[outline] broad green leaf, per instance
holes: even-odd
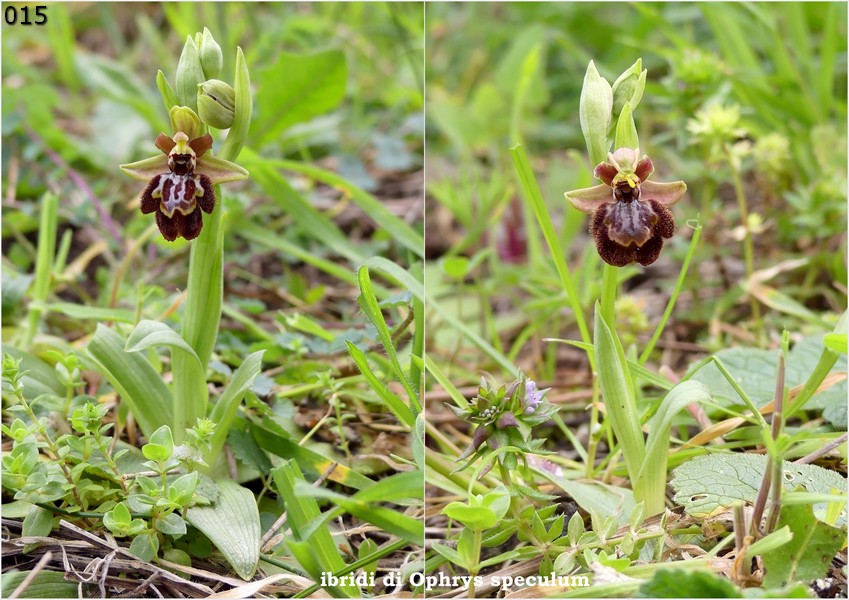
[[[163,323],[150,320],[142,320],[137,324],[128,337],[125,347],[125,352],[137,352],[150,348],[166,345],[169,349],[184,352],[195,360],[200,367],[200,361],[194,350],[179,334]]]
[[[216,481],[219,492],[217,500],[214,505],[193,507],[186,512],[186,520],[208,537],[222,553],[238,575],[243,579],[248,580],[253,577],[259,560],[260,542],[260,527],[259,514],[254,495],[251,491],[228,479]]]
[[[735,380],[757,406],[761,406],[772,400],[774,395],[778,360],[777,352],[753,348],[731,348],[717,352],[715,356],[720,359]],[[816,336],[803,339],[793,346],[787,356],[785,380],[786,385],[791,388],[805,383],[813,371],[823,350],[823,336]],[[696,371],[691,378],[702,382],[708,387],[714,398],[739,403],[740,397],[712,362]],[[846,407],[847,383],[843,381],[812,397],[805,407],[822,409],[829,408],[834,409],[838,404]],[[847,372],[847,358],[842,354],[830,372]],[[845,421],[834,425],[845,427]]]
[[[725,578],[706,570],[665,569],[655,573],[653,577],[641,585],[635,596],[640,598],[744,598],[742,591]]]
[[[467,528],[481,530],[485,530],[494,527],[498,522],[498,518],[491,508],[479,506],[471,506],[467,504],[459,502],[451,502],[441,511],[450,518],[460,523]]]
[[[595,355],[603,401],[606,409],[606,417],[610,420],[616,439],[622,450],[628,472],[634,484],[635,494],[639,500],[646,501],[646,510],[648,515],[652,515],[663,510],[663,498],[644,498],[638,475],[646,459],[646,450],[637,410],[634,387],[621,344],[615,332],[602,316],[600,306],[596,303],[594,337]]]
[[[461,567],[465,568],[464,559],[455,549],[445,545],[437,543],[434,543],[431,548],[440,555],[452,563]]]
[[[32,580],[18,597],[23,598],[78,598],[78,583],[74,581],[66,581],[64,572],[42,570],[36,574]],[[7,598],[11,597],[12,592],[33,572],[30,571],[4,572],[0,586],[0,596]],[[83,585],[83,595],[90,586]]]
[[[763,478],[767,460],[765,455],[731,453],[700,456],[686,462],[674,470],[671,485],[675,491],[674,502],[683,505],[687,513],[698,518],[706,518],[729,509],[738,501],[753,503]],[[846,480],[837,473],[815,465],[797,464],[784,461],[783,468],[785,490],[791,491],[801,485],[808,493],[830,495],[832,489],[846,490]],[[825,516],[826,504],[814,504],[814,512],[821,517]],[[837,523],[842,524],[846,522],[845,506]]]
[[[99,323],[95,334],[88,343],[87,352],[96,369],[107,378],[115,390],[120,394],[122,402],[126,402],[145,435],[149,436],[162,425],[171,425],[173,417],[172,399],[171,394],[162,379],[143,354],[126,352],[124,348],[125,342],[119,334]]]
[[[594,481],[580,481],[563,479],[542,471],[537,471],[563,490],[582,508],[587,512],[595,511],[603,517],[615,516],[618,526],[628,525],[636,504],[632,490],[618,487]]]
[[[347,73],[345,55],[341,50],[335,49],[308,55],[301,55],[284,52],[278,53],[276,63],[258,71],[257,80],[260,84],[257,96],[257,113],[252,128],[258,141],[256,148],[279,137],[284,130],[294,124],[304,122],[335,108],[344,99],[347,82]]]
[[[53,514],[49,511],[35,505],[32,510],[27,514],[23,521],[22,528],[22,536],[48,536],[52,529],[53,519]]]
[[[766,573],[763,584],[769,588],[783,586],[795,581],[810,581],[826,575],[836,554],[846,544],[846,534],[843,528],[830,526],[818,520],[815,516],[811,506],[801,505],[797,506],[782,506],[777,528],[789,527],[792,533],[792,538],[789,542],[762,554]]]
[[[649,434],[647,439],[645,460],[638,476],[647,480],[648,489],[656,490],[661,496],[665,496],[668,454],[670,443],[670,434],[673,418],[690,403],[706,402],[711,398],[710,393],[706,386],[698,381],[689,380],[680,383],[667,393],[655,414],[649,422]]]
[[[261,371],[263,351],[259,351],[251,354],[246,358],[236,371],[226,388],[213,407],[210,417],[216,424],[216,429],[212,438],[212,457],[217,456],[223,445],[230,430],[240,402]]]
[[[83,320],[112,321],[127,323],[131,323],[135,322],[135,311],[128,309],[89,306],[65,302],[44,303],[44,308],[51,312],[57,312],[75,319]]]

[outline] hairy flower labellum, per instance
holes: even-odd
[[[671,238],[675,230],[674,218],[667,207],[680,200],[687,188],[683,182],[659,183],[647,180],[653,171],[653,164],[646,155],[640,159],[638,149],[621,148],[608,156],[608,161],[597,166],[594,175],[604,183],[592,188],[587,188],[566,193],[566,198],[578,209],[591,214],[590,233],[594,238],[597,250],[602,259],[609,264],[620,267],[635,262],[647,267],[657,260],[663,247],[663,240]]]
[[[171,172],[154,176],[141,195],[141,210],[143,214],[156,213],[157,224],[164,238],[170,242],[181,236],[188,240],[196,238],[199,234],[203,225],[201,213],[197,210],[198,206],[207,213],[211,213],[215,204],[215,198],[213,186],[208,176],[195,173],[196,160],[198,153],[202,154],[212,146],[212,138],[207,134],[190,142],[184,133],[178,132],[173,139],[161,134],[157,140],[157,146],[164,151],[170,146],[168,154],[168,166]]]
[[[201,210],[211,214],[215,207],[215,184],[247,178],[247,171],[235,164],[209,155],[213,140],[209,134],[192,139],[180,130],[172,138],[160,133],[154,145],[164,154],[121,167],[130,176],[149,182],[141,194],[140,211],[145,214],[156,213],[156,222],[164,238],[172,242],[181,236],[188,240],[196,238],[201,232],[203,225]]]
[[[612,265],[621,267],[635,261],[646,267],[656,261],[663,247],[663,240],[672,237],[675,229],[674,220],[670,211],[654,200],[640,200],[641,190],[639,184],[632,189],[626,182],[614,188],[615,202],[601,205],[593,214],[590,231],[595,240],[597,249],[602,259]]]

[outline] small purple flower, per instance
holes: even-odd
[[[523,403],[524,410],[524,414],[529,415],[533,414],[543,399],[544,391],[538,390],[536,383],[532,380],[527,380],[525,388],[525,395]]]

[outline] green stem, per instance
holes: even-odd
[[[172,433],[176,442],[180,444],[185,434],[185,428],[194,424],[197,418],[206,416],[208,401],[208,391],[206,381],[206,370],[216,342],[221,317],[223,298],[223,228],[222,224],[223,202],[220,184],[215,189],[216,205],[211,215],[205,218],[204,226],[199,236],[192,244],[190,260],[187,293],[183,321],[182,336],[195,351],[200,361],[200,366],[186,353],[178,352],[173,356],[174,400],[174,425]],[[251,98],[249,74],[241,48],[237,48],[234,84],[237,109],[233,124],[219,152],[218,157],[232,162],[236,161],[246,139],[251,117]]]
[[[754,261],[754,246],[749,224],[749,217],[748,204],[739,170],[734,160],[729,157],[729,163],[742,226],[744,233],[743,247],[744,253],[744,261],[747,279],[747,283],[751,284],[755,268]],[[750,292],[749,298],[756,334],[759,340],[763,338],[763,324],[761,319],[760,304]]]
[[[58,221],[58,197],[50,192],[43,196],[41,207],[41,215],[39,227],[38,250],[36,261],[34,281],[32,285],[31,297],[34,302],[29,308],[27,333],[24,347],[28,348],[32,343],[39,327],[43,312],[43,305],[49,296],[55,250]]]
[[[663,315],[648,344],[644,349],[640,356],[639,361],[641,365],[645,364],[664,330],[673,310],[679,294],[683,286],[693,255],[701,234],[702,226],[699,222],[694,229],[694,231],[689,248],[675,285]]]
[[[618,291],[618,268],[604,262],[603,267],[603,279],[601,297],[601,311],[603,317],[610,327],[615,328],[615,303]]]
[[[586,464],[586,477],[589,479],[594,479],[595,473],[595,460],[597,449],[601,436],[601,431],[598,426],[599,418],[598,406],[600,401],[600,390],[598,377],[596,372],[593,372],[592,383],[592,397],[589,430],[589,435]]]

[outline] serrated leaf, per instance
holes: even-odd
[[[788,526],[794,535],[789,542],[762,554],[766,573],[763,584],[769,588],[782,586],[795,581],[808,581],[825,576],[835,555],[845,545],[846,535],[843,528],[829,526],[816,518],[810,505],[782,506],[777,528]]]
[[[268,475],[273,465],[267,456],[258,445],[249,432],[241,429],[231,429],[227,438],[228,447],[238,461],[256,470],[264,475]]]
[[[757,406],[761,406],[773,399],[777,372],[778,354],[774,351],[751,348],[730,348],[718,352],[714,355],[720,359],[735,380]],[[823,336],[812,336],[797,342],[789,352],[786,361],[785,383],[790,388],[803,384],[813,371],[823,350]],[[740,398],[713,362],[699,369],[691,378],[707,385],[715,399],[739,403]],[[806,407],[825,409],[839,404],[845,406],[847,393],[847,383],[843,381],[813,396]],[[847,356],[841,355],[831,372],[847,372]]]
[[[686,513],[699,518],[706,518],[731,508],[734,503],[739,501],[753,503],[762,481],[766,466],[766,455],[736,454],[716,454],[698,457],[686,462],[674,470],[671,484],[675,492],[674,501],[684,506]],[[791,491],[802,485],[808,493],[829,495],[832,489],[846,490],[846,480],[839,474],[815,465],[797,464],[784,461],[783,468],[785,490]],[[825,517],[826,504],[814,504],[814,513]],[[844,506],[838,524],[846,523],[846,510]]]
[[[194,507],[187,511],[186,520],[192,525],[206,535],[224,556],[237,574],[243,579],[248,580],[253,577],[259,560],[260,540],[260,526],[259,513],[253,493],[230,480],[224,479],[216,482],[219,492],[217,500],[213,506]]]

